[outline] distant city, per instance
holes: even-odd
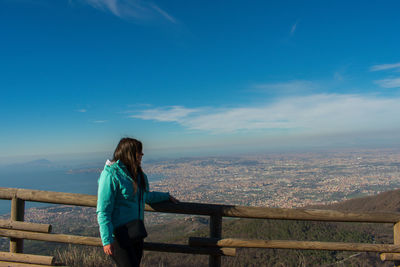
[[[327,204],[346,200],[352,198],[375,194],[400,187],[400,150],[385,149],[387,150],[370,150],[310,153],[276,154],[230,157],[187,158],[155,162],[144,165],[144,170],[149,176],[154,175],[164,176],[166,178],[151,183],[151,190],[158,191],[168,191],[182,201],[194,202],[276,207],[287,208],[295,208],[318,204]]]
[[[334,203],[357,197],[373,195],[386,191],[400,188],[400,149],[366,149],[354,151],[340,151],[297,153],[275,153],[260,155],[253,155],[206,157],[188,157],[176,159],[151,160],[144,163],[143,168],[149,178],[152,191],[167,191],[181,201],[190,202],[289,208],[299,208],[308,206]],[[46,171],[13,174],[14,180],[7,179],[8,174],[4,174],[2,186],[77,193],[95,194],[97,190],[97,180],[102,169],[103,162],[77,168],[55,168],[46,160]],[[3,200],[1,208],[2,213],[9,211],[10,203]],[[155,223],[163,218],[165,214],[159,214],[151,220]],[[27,170],[37,169],[31,167],[32,163],[28,165]],[[28,203],[32,206],[39,205],[34,203]]]
[[[143,167],[149,178],[152,191],[168,191],[178,199],[187,202],[211,203],[237,205],[291,208],[297,208],[338,202],[353,198],[376,194],[386,191],[400,188],[400,150],[396,149],[375,150],[337,151],[310,153],[279,153],[260,155],[251,155],[224,157],[212,157],[186,158],[150,161],[144,163]],[[46,209],[35,207],[27,210],[25,220],[35,222],[44,222],[65,221],[78,217],[88,225],[92,225],[97,229],[95,209],[80,207],[53,207]],[[72,185],[89,188],[95,192],[97,188],[97,180],[103,167],[96,165],[75,169],[66,169],[62,172],[50,173],[57,175],[63,174],[62,179],[69,180]],[[169,222],[174,218],[183,217],[189,219],[193,216],[188,216],[151,212],[146,215],[146,224],[153,225]],[[60,188],[44,188],[41,190],[62,191]],[[42,182],[39,173],[34,181]],[[8,209],[11,203],[3,201]],[[4,214],[2,218],[6,218],[10,215]],[[77,191],[71,187],[71,192]]]

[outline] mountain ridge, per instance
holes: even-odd
[[[388,191],[382,192],[376,195],[357,198],[351,199],[336,203],[325,205],[316,205],[310,206],[307,208],[313,208],[333,210],[337,210],[351,212],[400,212],[400,189],[396,189]]]
[[[39,168],[45,167],[43,168],[53,167],[54,165],[54,163],[47,159],[44,158],[40,159],[23,162],[17,163],[14,163],[2,166],[4,168],[26,168],[41,167]]]

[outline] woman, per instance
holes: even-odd
[[[143,154],[142,149],[142,143],[136,139],[128,138],[122,138],[115,150],[112,161],[107,160],[106,164],[99,178],[97,209],[97,215],[104,252],[112,257],[118,266],[139,266],[143,252],[143,238],[147,236],[143,223],[144,209],[145,203],[150,204],[169,200],[174,203],[179,202],[168,193],[154,192],[150,192],[147,177],[143,172],[141,166],[141,162]],[[138,238],[135,234],[139,234]]]

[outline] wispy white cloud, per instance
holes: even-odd
[[[378,80],[373,81],[380,86],[384,88],[400,88],[400,79],[399,77],[395,78],[391,77],[389,78]],[[391,70],[397,72],[399,72],[400,70],[400,61],[399,63],[375,65],[370,68],[370,71],[374,71]]]
[[[182,107],[166,107],[157,109],[145,110],[131,117],[147,120],[153,120],[163,122],[175,122],[190,130],[198,130],[216,134],[255,131],[260,131],[270,134],[283,131],[293,133],[318,134],[347,133],[357,131],[384,129],[391,129],[400,123],[400,99],[368,97],[357,95],[317,94],[303,97],[282,99],[272,104],[267,104],[255,107],[251,106],[231,108],[205,108],[193,109]]]
[[[169,14],[163,10],[159,7],[153,4],[150,6],[152,6],[154,10],[155,10],[160,14],[166,19],[175,24],[177,24],[177,20]]]
[[[105,120],[96,120],[92,122],[95,123],[101,124],[99,123],[105,123],[109,121]]]
[[[399,63],[389,64],[385,64],[375,65],[371,67],[370,66],[370,71],[377,71],[393,69],[400,69],[400,61]]]
[[[88,111],[85,109],[79,109],[75,111],[82,113],[86,113]]]
[[[150,109],[144,110],[134,115],[129,116],[132,118],[137,118],[147,120],[153,120],[165,122],[182,122],[182,118],[183,119],[187,117],[191,114],[200,111],[197,109],[191,109],[180,106],[170,106],[172,107],[167,107]]]
[[[148,1],[138,0],[79,0],[97,9],[110,12],[114,15],[121,18],[126,19],[134,19],[139,21],[143,21],[150,20],[160,17],[160,16],[165,19],[172,23],[177,24],[177,19],[155,4]]]
[[[386,78],[388,79],[376,80],[375,83],[382,87],[387,88],[400,88],[400,78]]]

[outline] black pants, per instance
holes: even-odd
[[[143,239],[138,240],[129,240],[126,242],[128,240],[115,240],[114,245],[114,252],[112,258],[116,263],[118,267],[139,267],[140,263],[143,253]]]

